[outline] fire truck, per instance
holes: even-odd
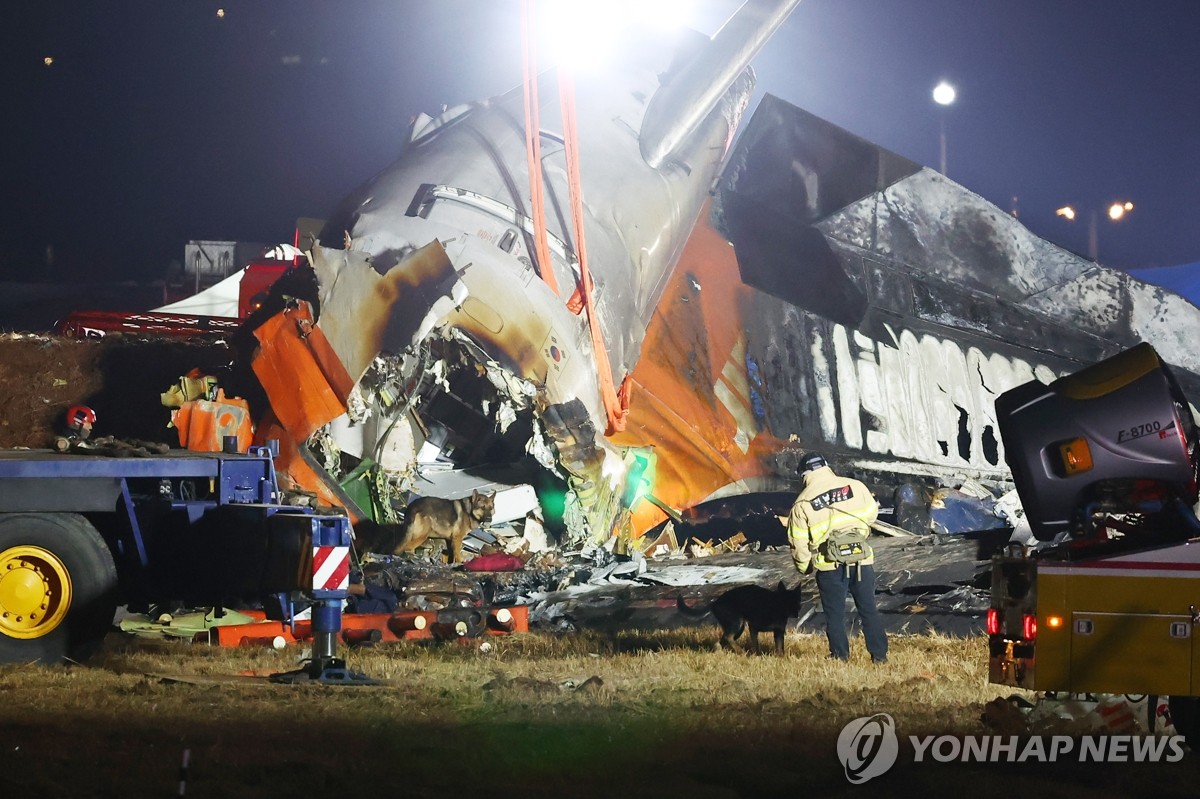
[[[1171,697],[1173,715],[1189,714],[1194,701],[1181,698],[1200,696],[1200,527],[1194,509],[1197,499],[1198,434],[1191,409],[1170,369],[1149,344],[1142,344],[1047,385],[1034,381],[1008,391],[996,400],[997,419],[1008,463],[1034,537],[1029,545],[1012,545],[993,560],[991,605],[987,617],[990,682],[1047,692],[1167,695]]]

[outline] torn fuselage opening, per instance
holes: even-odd
[[[449,253],[437,238],[380,276],[370,256],[358,251],[315,248],[311,258],[323,289],[320,327],[345,371],[368,387],[370,369],[394,373],[404,385],[419,386],[403,393],[417,404],[404,411],[415,449],[404,459],[394,445],[387,445],[405,465],[387,467],[389,472],[414,473],[417,453],[432,433],[420,425],[430,419],[447,428],[446,440],[459,449],[465,439],[482,462],[495,459],[486,449],[501,437],[515,411],[531,409],[533,434],[527,440],[527,450],[543,468],[556,473],[569,484],[566,524],[572,540],[603,539],[627,526],[628,511],[620,505],[624,456],[604,440],[594,421],[604,418],[588,341],[578,321],[541,283],[496,254],[503,252],[472,237],[453,237]],[[497,396],[475,392],[455,377],[458,387],[450,386],[450,371],[484,378],[496,388]],[[495,423],[500,435],[477,440],[481,427],[470,422],[474,407]],[[377,399],[359,391],[365,417],[373,410],[396,416],[384,396]],[[367,417],[359,448],[370,451],[378,440]]]
[[[532,409],[527,396],[515,398],[502,393],[487,377],[487,367],[480,363],[459,342],[435,339],[429,343],[431,361],[423,388],[413,410],[413,416],[420,440],[416,464],[445,465],[458,469],[509,465],[528,459],[526,444],[534,433]]]
[[[547,449],[535,418],[537,388],[489,360],[470,342],[451,334],[427,338],[419,352],[404,355],[378,354],[359,382],[347,414],[317,433],[309,442],[330,474],[346,487],[348,481],[367,480],[356,495],[368,492],[376,521],[395,521],[412,495],[456,498],[463,485],[480,486],[484,491],[527,484],[535,490],[546,530],[561,540],[567,483],[552,461],[537,456]]]

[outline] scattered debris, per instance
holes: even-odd
[[[984,726],[998,734],[1005,735],[1020,735],[1028,732],[1027,710],[1018,707],[1017,700],[1021,699],[1015,696],[1007,698],[997,698],[987,703],[980,719]]]
[[[995,529],[1007,526],[1007,520],[997,512],[995,497],[989,490],[971,481],[967,481],[958,489],[942,488],[935,491],[930,505],[931,527],[933,532],[940,534],[950,534]]]
[[[996,512],[1002,515],[1013,530],[1011,541],[1026,545],[1031,545],[1037,543],[1032,534],[1032,529],[1027,519],[1019,496],[1015,488],[1002,495],[996,502],[995,506]]]
[[[134,439],[124,439],[108,436],[86,439],[58,436],[54,442],[54,449],[62,453],[81,454],[114,457],[147,457],[165,454],[171,450],[166,443]]]
[[[569,679],[557,683],[550,680],[544,680],[523,676],[509,677],[501,673],[496,673],[492,680],[482,686],[485,691],[506,690],[524,691],[535,693],[558,693],[562,692],[585,693],[596,691],[604,686],[604,680],[596,674],[580,681]]]
[[[118,625],[121,631],[144,638],[184,639],[191,641],[198,633],[206,633],[212,627],[253,624],[256,620],[254,616],[231,610],[224,610],[219,616],[213,608],[173,614],[161,614],[154,618],[144,614],[130,614],[121,619]]]
[[[673,521],[667,521],[658,536],[645,540],[648,536],[644,538],[641,544],[641,550],[646,557],[655,558],[679,555],[680,548],[675,531],[675,527]]]
[[[1138,735],[1175,735],[1166,697],[1155,697],[1152,726],[1147,695],[1071,694],[1061,695],[1041,694],[1033,704],[1018,695],[993,700],[986,705],[981,720],[990,729],[1000,734],[1075,735],[1097,734]]]

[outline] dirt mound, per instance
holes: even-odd
[[[169,410],[161,405],[159,395],[195,366],[219,377],[231,358],[224,342],[138,338],[120,335],[82,340],[23,334],[4,334],[0,336],[0,447],[48,448],[61,428],[66,409],[75,404],[86,404],[98,413],[94,434],[167,442],[178,447],[178,440],[173,430],[168,428]]]

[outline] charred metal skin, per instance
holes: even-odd
[[[629,429],[616,440],[671,453],[659,459],[655,496],[679,509],[748,493],[797,491],[795,468],[801,453],[817,449],[840,471],[868,482],[884,497],[918,486],[975,481],[1004,492],[1012,486],[997,422],[996,397],[1034,379],[1042,384],[1145,340],[1171,364],[1186,394],[1200,389],[1200,358],[1194,345],[1200,311],[1180,297],[1078,256],[1033,235],[1016,218],[945,178],[768,94],[739,138],[715,192],[713,212],[698,222],[652,321],[645,347],[657,357],[643,359],[635,371]],[[649,528],[666,517],[645,502],[636,510],[635,529]]]
[[[580,282],[578,242],[574,241],[562,118],[553,72],[539,77],[542,171],[552,264],[535,264],[522,90],[416,121],[403,156],[347,198],[308,254],[319,285],[320,327],[351,378],[360,382],[378,357],[391,358],[408,385],[428,363],[417,355],[430,340],[452,341],[471,354],[490,379],[499,370],[498,400],[533,416],[532,431],[554,455],[553,470],[564,476],[583,522],[573,533],[602,537],[623,526],[625,456],[603,436],[607,423],[599,380],[620,384],[636,365],[648,322],[720,167],[754,84],[747,64],[799,0],[750,0],[712,40],[686,30],[669,40],[630,36],[613,72],[573,78],[586,238],[596,311],[611,373],[600,376],[586,317],[569,311],[566,300]],[[378,424],[369,429],[352,421],[330,425],[337,450],[359,455],[378,451]],[[347,404],[366,403],[358,417],[396,413],[376,396],[347,398]],[[538,274],[551,269],[564,295],[559,297]],[[434,419],[412,422],[423,429]],[[421,413],[418,402],[405,412]]]

